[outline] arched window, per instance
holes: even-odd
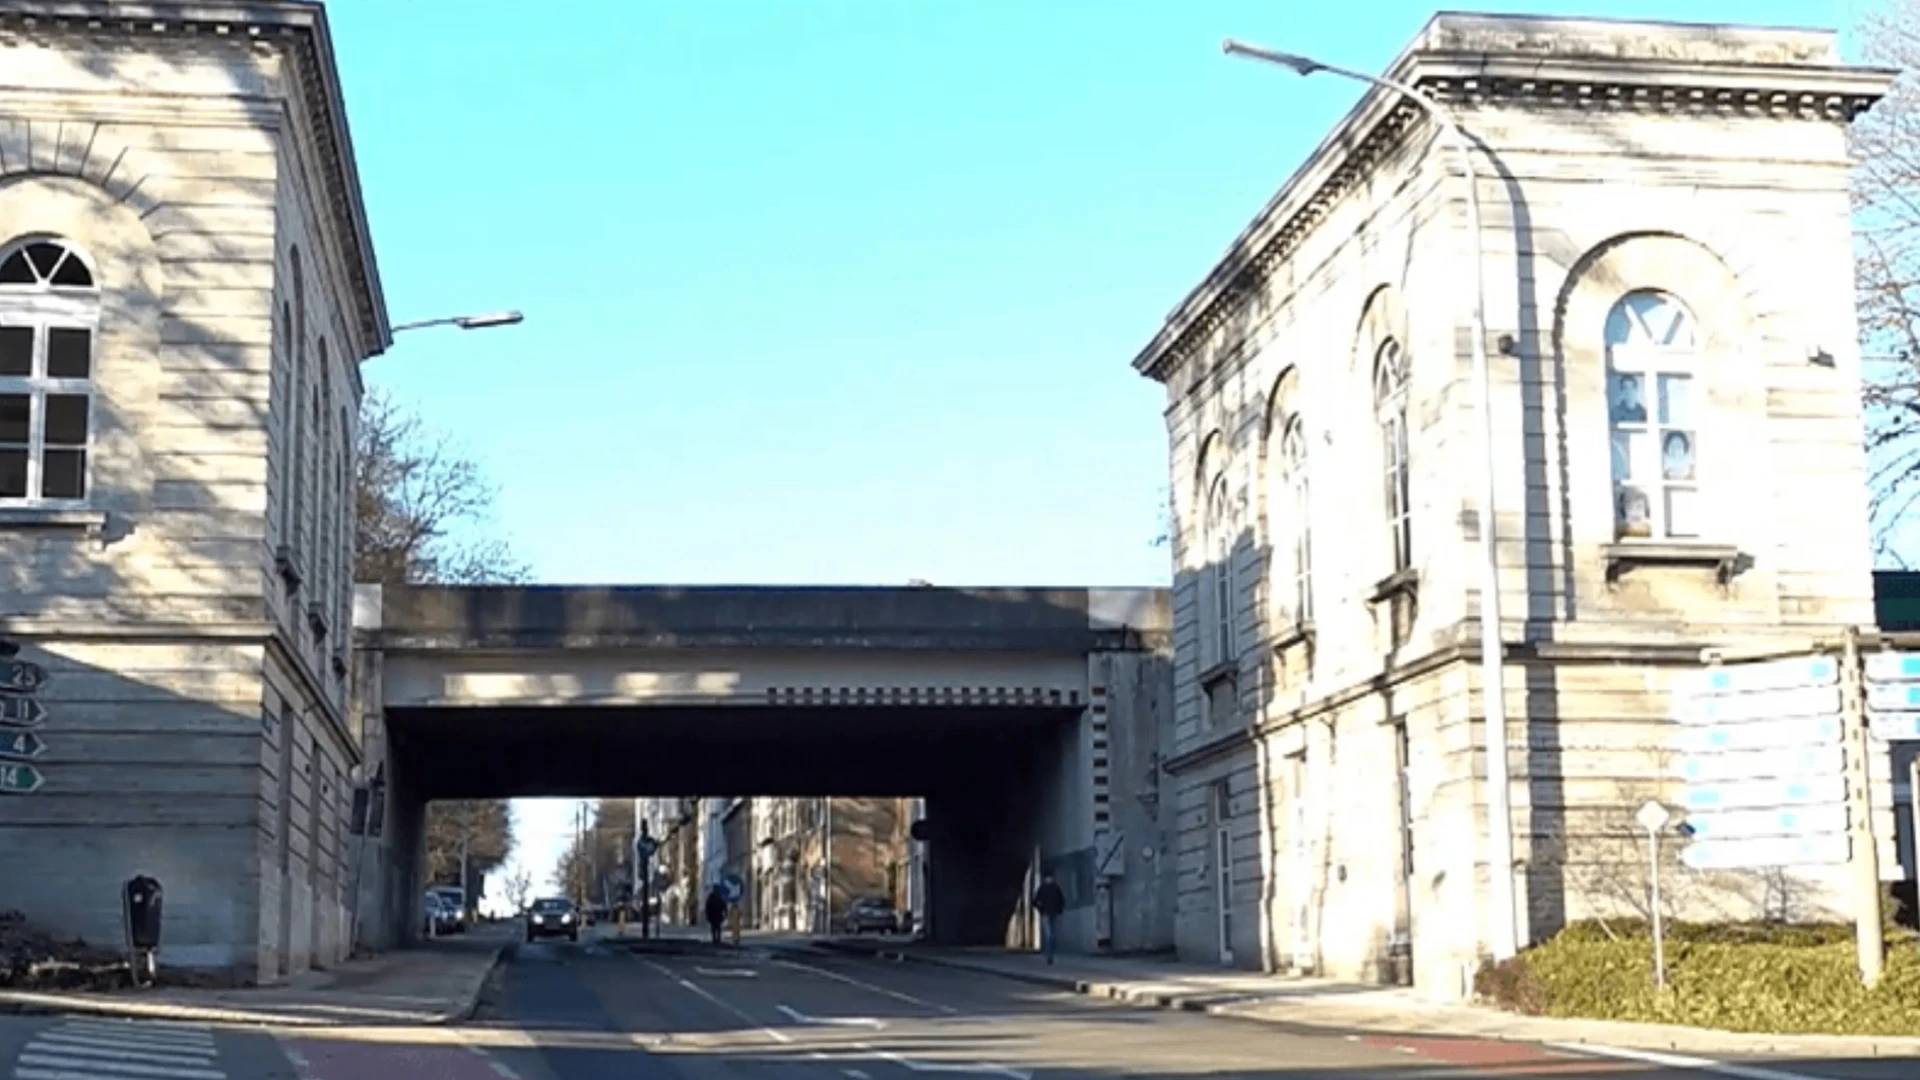
[[[0,247],[0,502],[25,505],[71,505],[85,501],[90,491],[89,459],[95,352],[100,305],[94,272],[86,257],[72,245],[55,238],[31,238]]]
[[[1410,464],[1409,460],[1407,371],[1404,352],[1397,341],[1389,339],[1376,352],[1374,378],[1376,414],[1381,439],[1384,505],[1390,537],[1394,572],[1404,571],[1412,567],[1412,521],[1410,501]]]
[[[1611,309],[1605,326],[1609,414],[1616,537],[1692,538],[1699,535],[1697,500],[1697,418],[1694,405],[1695,333],[1693,317],[1677,299],[1660,291],[1644,290],[1627,293]]]
[[[1268,467],[1268,530],[1274,556],[1272,588],[1276,599],[1276,616],[1283,626],[1303,627],[1312,621],[1311,554],[1311,524],[1307,463],[1307,446],[1303,419],[1296,413],[1281,418],[1277,437],[1270,436]]]
[[[306,381],[305,345],[306,331],[303,275],[298,248],[291,248],[289,256],[293,312],[290,347],[292,360],[286,405],[286,439],[281,448],[286,483],[283,498],[284,537],[291,550],[291,565],[305,566],[305,530],[303,505],[305,480],[302,421]]]
[[[325,553],[319,549],[325,545],[325,508],[322,504],[324,485],[323,463],[325,433],[319,393],[319,384],[324,376],[325,341],[320,339],[318,358],[323,363],[309,381],[307,392],[307,419],[308,445],[300,449],[300,456],[306,463],[304,477],[312,489],[302,495],[308,499],[313,517],[311,535],[314,543],[308,545],[307,562],[309,575],[317,579],[323,578],[326,566]],[[325,580],[316,580],[314,602],[327,594]]]
[[[318,344],[319,367],[317,377],[319,397],[316,403],[315,422],[320,438],[316,451],[315,485],[318,520],[315,531],[321,548],[317,559],[322,567],[320,589],[313,601],[328,621],[332,621],[340,564],[338,541],[336,478],[332,465],[337,453],[335,432],[332,419],[332,371],[326,339],[322,337]]]
[[[351,467],[354,451],[350,414],[344,406],[338,410],[338,453],[335,461],[336,493],[336,518],[339,530],[338,550],[343,563],[337,584],[338,592],[335,601],[336,619],[340,628],[339,645],[343,678],[345,673],[344,663],[351,638],[352,587],[355,574],[355,555],[357,540],[355,525],[355,497]]]
[[[1272,622],[1277,633],[1284,635],[1309,625],[1312,617],[1311,578],[1311,517],[1308,499],[1307,452],[1304,423],[1299,411],[1299,373],[1291,367],[1281,375],[1269,397],[1263,458],[1266,541],[1269,551],[1268,581]]]
[[[1229,484],[1223,467],[1215,467],[1207,490],[1205,523],[1212,589],[1209,606],[1211,617],[1210,642],[1212,649],[1209,667],[1225,663],[1236,658],[1234,635],[1234,574],[1233,570],[1234,522],[1231,509]]]

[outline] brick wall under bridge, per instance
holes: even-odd
[[[1036,866],[1054,870],[1070,898],[1061,938],[1065,948],[1155,949],[1172,944],[1172,859],[1159,859],[1171,837],[1160,818],[1160,761],[1171,693],[1165,590],[870,588],[362,588],[356,600],[356,718],[385,810],[382,834],[370,840],[358,887],[358,941],[375,949],[405,942],[418,924],[420,822],[427,802],[442,798],[630,795],[741,792],[763,795],[884,795],[925,797],[930,828],[928,930],[951,943],[1019,943],[1032,937],[1022,900]]]

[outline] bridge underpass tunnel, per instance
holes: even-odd
[[[706,883],[733,871],[751,886],[747,909],[767,929],[823,931],[811,881],[789,869],[812,820],[802,807],[832,796],[835,807],[924,800],[926,843],[911,846],[909,891],[929,937],[943,944],[992,945],[1029,943],[1033,937],[1023,902],[1047,854],[1085,847],[1089,817],[1078,706],[899,706],[569,707],[443,707],[387,709],[385,720],[399,835],[414,840],[410,849],[393,848],[397,881],[424,883],[422,821],[429,800],[561,797],[703,796],[701,858]],[[870,874],[853,872],[852,850],[835,857],[835,919],[851,895],[879,890]],[[832,835],[861,835],[880,826],[843,819]],[[1047,866],[1058,875],[1073,876],[1075,865]]]

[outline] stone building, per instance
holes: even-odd
[[[853,899],[866,896],[883,898],[903,911],[909,898],[911,799],[892,797],[756,798],[755,872],[752,879],[758,928],[796,932],[825,932],[844,915]]]
[[[351,455],[361,359],[385,349],[389,333],[325,17],[317,3],[145,8],[136,20],[110,2],[0,0],[0,630],[51,671],[39,791],[0,798],[0,845],[10,862],[0,901],[57,932],[109,943],[121,941],[120,885],[136,873],[155,875],[166,889],[165,963],[265,981],[340,959],[347,945],[349,850],[344,826],[361,751],[346,716],[352,532]]]
[[[1709,646],[1747,647],[1824,638],[1873,619],[1848,197],[1848,124],[1886,91],[1889,73],[1844,67],[1829,32],[1443,14],[1433,19],[1386,72],[1451,109],[1473,146],[1482,231],[1476,250],[1462,165],[1420,107],[1372,85],[1135,360],[1137,370],[1167,386],[1176,561],[1176,733],[1168,760],[1179,831],[1178,948],[1186,958],[1413,983],[1442,996],[1464,994],[1490,940],[1489,865],[1478,637],[1482,447],[1470,361],[1471,258],[1482,260],[1491,379],[1495,505],[1519,942],[1539,941],[1570,920],[1618,907],[1605,883],[1637,802],[1669,787],[1670,691]],[[1263,95],[1285,95],[1288,71],[1249,68]],[[1735,888],[1709,906],[1739,914]],[[1811,889],[1832,885],[1825,868],[1807,871]]]

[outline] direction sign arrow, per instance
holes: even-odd
[[[48,713],[44,705],[36,698],[15,696],[0,696],[0,726],[32,728],[38,726],[47,719]]]
[[[0,794],[25,794],[35,792],[42,786],[44,779],[42,775],[34,766],[26,764],[0,764]]]
[[[48,748],[43,740],[33,731],[23,730],[0,730],[0,758],[19,760],[29,760],[37,758]]]
[[[0,663],[0,690],[22,693],[35,693],[48,682],[48,674],[45,668],[26,661],[10,660]]]

